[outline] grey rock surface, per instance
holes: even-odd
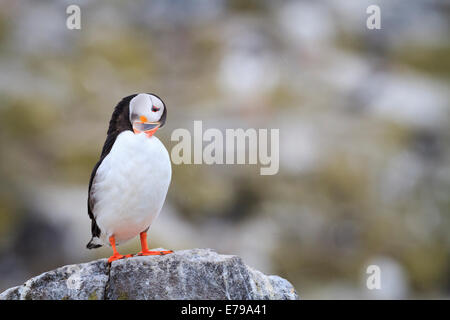
[[[96,299],[104,299],[105,295],[105,290],[108,280],[108,266],[107,259],[100,259],[92,262],[65,266],[42,274],[30,279],[21,286],[14,287],[7,290],[0,294],[0,300],[58,300],[73,299],[77,300]]]
[[[240,257],[229,255],[221,255],[209,249],[181,250],[169,255],[136,257],[115,261],[110,266],[105,258],[87,263],[65,266],[42,274],[29,280],[21,286],[11,288],[0,294],[0,300],[17,300],[30,299],[37,300],[60,299],[137,299],[214,299],[231,300],[240,299],[244,300],[267,299],[299,299],[295,289],[287,280],[277,276],[268,276],[245,265]]]

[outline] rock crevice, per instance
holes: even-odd
[[[110,266],[105,258],[86,263],[65,266],[42,274],[27,281],[21,286],[11,288],[0,294],[0,300],[49,300],[74,299],[78,300],[129,299],[137,300],[144,299],[210,299],[233,300],[278,299],[299,299],[295,289],[287,280],[277,276],[268,276],[245,265],[240,257],[229,255],[221,255],[209,249],[181,250],[169,255],[136,257],[115,261]]]

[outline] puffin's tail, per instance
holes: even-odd
[[[100,239],[97,237],[92,237],[88,244],[85,246],[89,249],[95,249],[100,247],[103,245],[100,243]]]

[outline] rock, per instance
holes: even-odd
[[[209,249],[194,249],[175,252],[169,255],[136,257],[115,261],[110,266],[105,258],[87,263],[66,266],[42,274],[27,281],[24,285],[11,288],[0,294],[0,300],[21,300],[74,299],[78,300],[95,299],[137,299],[226,299],[231,300],[240,299],[244,300],[265,299],[299,299],[295,289],[287,280],[277,276],[268,276],[245,265],[240,257],[231,255],[221,255]]]
[[[0,294],[0,300],[54,300],[75,299],[79,300],[90,299],[103,299],[105,295],[105,288],[108,281],[108,266],[107,259],[101,259],[94,262],[65,266],[42,274],[29,280],[22,285],[8,289]]]

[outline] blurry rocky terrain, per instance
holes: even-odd
[[[168,108],[168,123],[158,134],[170,152],[175,143],[169,139],[174,128],[193,130],[193,120],[202,120],[204,128],[280,128],[280,172],[273,176],[259,176],[259,165],[173,165],[173,179],[162,214],[149,231],[150,247],[163,246],[174,250],[209,247],[226,254],[238,254],[244,262],[267,274],[276,274],[289,280],[304,298],[433,298],[450,296],[450,2],[442,0],[312,1],[184,1],[168,0],[146,1],[0,1],[0,291],[61,265],[78,263],[108,256],[109,248],[89,251],[85,247],[91,233],[86,207],[88,180],[100,153],[113,107],[123,97],[136,92],[154,92],[163,98]],[[366,268],[374,263],[382,269],[381,290],[366,289]],[[366,8],[373,3],[381,7],[381,30],[366,29]],[[81,9],[81,30],[66,29],[66,7],[77,3]],[[122,252],[138,252],[138,239],[118,248]]]

